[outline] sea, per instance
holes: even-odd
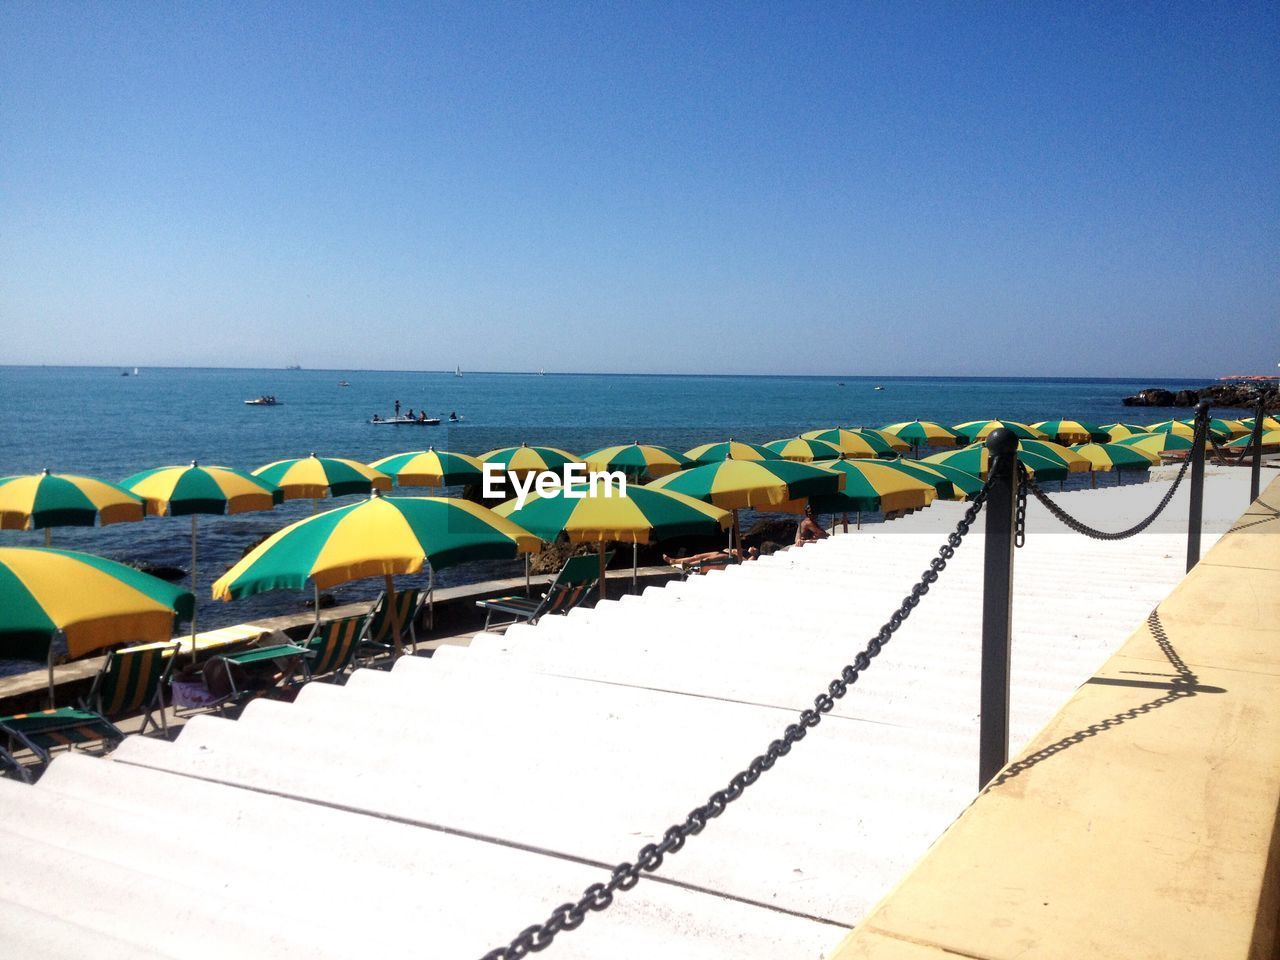
[[[251,470],[274,461],[314,453],[368,462],[399,452],[429,448],[476,454],[523,442],[556,446],[578,454],[634,439],[683,449],[727,438],[763,442],[836,425],[874,427],[918,418],[950,424],[982,418],[1034,421],[1067,418],[1103,423],[1162,419],[1191,411],[1140,410],[1122,407],[1121,398],[1153,385],[1172,389],[1203,386],[1207,379],[1173,380],[632,375],[269,369],[157,368],[35,367],[0,366],[0,477],[48,470],[118,481],[142,469],[194,461]],[[267,512],[199,517],[198,601],[202,629],[303,610],[308,594],[282,590],[227,604],[210,599],[210,584],[261,538],[313,512],[312,501],[291,501]],[[129,562],[190,568],[190,520],[180,516],[95,528],[55,528],[53,545]],[[522,573],[522,562],[464,564],[438,572],[436,584],[447,586]],[[446,422],[436,427],[372,425],[373,416],[389,417],[399,399],[402,411],[421,410]],[[339,603],[375,596],[379,581],[350,584],[331,591]],[[0,531],[2,545],[42,545],[44,532]],[[247,406],[243,400],[274,394],[278,406]],[[405,489],[404,496],[435,491]],[[450,412],[463,419],[449,425]]]

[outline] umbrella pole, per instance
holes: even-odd
[[[53,661],[53,643],[51,640],[47,657],[49,709],[54,709],[56,705],[55,700],[54,666]]]
[[[193,661],[196,655],[195,640],[197,629],[197,613],[199,599],[197,589],[197,515],[193,513],[191,517],[191,587],[193,595],[191,626],[192,653]]]
[[[396,593],[393,578],[391,574],[384,575],[387,602],[390,613],[394,644],[394,658],[399,658],[403,652],[400,621],[396,604]]]
[[[856,517],[857,529],[861,530],[862,522],[861,511],[857,511]]]
[[[1092,470],[1090,471],[1091,477],[1091,489],[1096,489],[1097,487],[1096,471]]]
[[[313,579],[314,598],[315,625],[318,627],[320,623],[320,591],[317,583]]]
[[[524,557],[526,598],[527,597],[531,596],[530,573],[530,553],[525,553]]]
[[[637,592],[638,572],[638,542],[633,540],[633,567],[632,590],[633,595]]]
[[[434,632],[434,568],[428,560],[428,596],[429,616],[428,629]]]
[[[51,535],[52,531],[51,527],[45,527],[44,532],[44,544],[45,548],[49,548],[51,545]]]
[[[598,548],[599,569],[598,592],[599,601],[606,599],[606,574],[605,545],[604,541],[600,541]]]

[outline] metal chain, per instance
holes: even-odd
[[[1170,487],[1152,513],[1134,526],[1118,532],[1103,531],[1088,525],[1074,517],[1047,496],[1021,461],[1017,464],[1021,479],[1019,508],[1021,517],[1022,501],[1026,487],[1052,515],[1073,531],[1097,540],[1116,541],[1126,539],[1144,531],[1166,508],[1184,477],[1192,460],[1190,451]],[[1197,422],[1192,448],[1202,432],[1207,432],[1207,418]]]
[[[1028,486],[1026,482],[1019,482],[1017,486],[1015,527],[1015,547],[1020,548],[1025,545],[1026,533],[1026,516],[1027,490]],[[1026,472],[1019,459],[1016,464],[1018,468],[1023,469],[1023,477],[1025,481]]]
[[[590,885],[577,902],[566,902],[556,907],[545,922],[524,928],[508,945],[487,952],[481,960],[515,960],[547,948],[559,932],[576,929],[590,912],[604,911],[612,904],[615,894],[633,889],[643,874],[658,870],[666,855],[678,852],[689,838],[698,834],[779,760],[835,707],[910,615],[955,554],[984,505],[991,483],[989,479],[973,498],[971,504],[907,596],[870,641],[814,701],[814,708],[801,711],[797,722],[787,726],[782,737],[771,742],[764,753],[754,758],[744,770],[733,776],[726,787],[711,794],[707,802],[691,811],[683,822],[667,828],[660,843],[649,843],[638,852],[635,862],[622,862],[612,870],[609,882]]]

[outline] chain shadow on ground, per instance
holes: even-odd
[[[1110,716],[1060,739],[1009,765],[982,791],[985,793],[1008,782],[1035,766],[1046,761],[1073,746],[1175,702],[1201,694],[1219,694],[1228,692],[1225,688],[1201,685],[1196,674],[1187,666],[1173,646],[1156,609],[1147,617],[1147,624],[1155,641],[1177,674],[1169,679],[1166,674],[1150,674],[1167,678],[1160,681],[1094,677],[1085,682],[1090,684],[1166,690],[1164,695]]]

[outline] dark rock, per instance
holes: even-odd
[[[138,562],[129,564],[144,573],[169,582],[177,582],[188,578],[188,571],[174,566],[157,565]]]
[[[1175,396],[1171,391],[1159,388],[1148,388],[1133,396],[1123,398],[1122,403],[1126,406],[1157,407],[1167,407],[1174,406]]]
[[[1177,391],[1174,397],[1174,406],[1187,407],[1194,406],[1199,402],[1200,396],[1198,391],[1186,389]]]
[[[322,593],[319,598],[319,607],[322,609],[327,609],[337,605],[337,599],[333,594],[327,593]],[[309,609],[314,609],[316,605],[314,597],[307,597],[302,604]]]

